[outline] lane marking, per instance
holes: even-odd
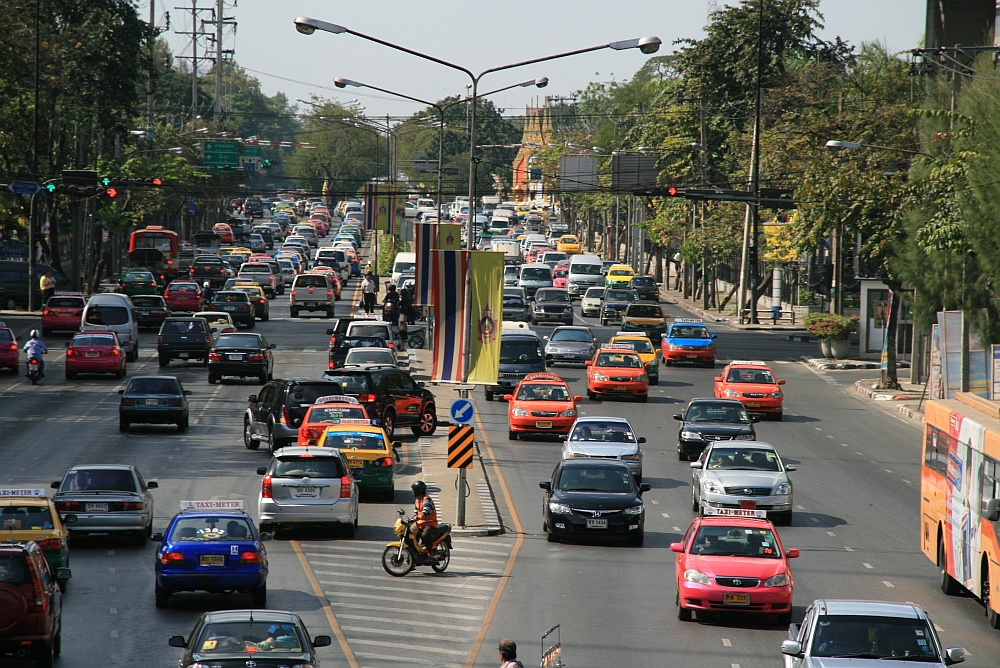
[[[673,531],[680,533],[681,532],[681,528],[677,526],[673,526],[675,527],[672,527]]]
[[[889,581],[882,581],[885,586],[889,588],[895,588],[895,586]]]
[[[661,513],[661,515],[665,518],[669,518],[669,514],[667,513]]]
[[[345,655],[348,665],[352,668],[361,668],[359,663],[347,641],[329,601],[311,568],[298,540],[291,540],[290,543],[298,558],[315,596],[319,602],[332,631]]]
[[[844,546],[846,547],[844,549],[849,552],[853,552],[855,550],[851,547]]]
[[[831,531],[828,531],[827,534],[828,535],[834,537],[832,536],[836,536],[835,532]]]
[[[863,566],[867,569],[873,569],[873,567],[871,564],[864,562],[863,561]]]
[[[893,471],[888,469],[885,469],[885,472],[891,474],[893,474]]]
[[[909,480],[905,479],[901,479],[904,483],[908,484],[912,484],[913,483]]]
[[[731,640],[727,638],[722,638],[722,642],[723,646],[730,647],[732,646]]]
[[[804,510],[804,506],[798,505],[796,505],[796,508],[799,510]]]
[[[654,505],[659,505],[659,502],[656,500],[651,500],[651,503]]]

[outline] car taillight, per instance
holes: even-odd
[[[182,552],[165,552],[160,559],[162,565],[181,565],[186,561]]]
[[[144,509],[144,502],[122,502],[122,510],[135,511]]]
[[[55,504],[57,510],[62,511],[77,511],[81,509],[81,502],[69,501],[56,501]]]
[[[357,398],[359,403],[363,403],[374,402],[376,399],[376,395],[372,394],[362,393],[364,394],[359,394]]]
[[[155,288],[157,285],[155,281],[151,283],[150,282],[150,286]]]
[[[296,296],[296,291],[293,289],[291,292],[291,299],[294,300]]]
[[[241,552],[240,559],[240,564],[261,564],[263,561],[262,555],[258,552],[249,551]]]
[[[267,303],[266,302],[266,299],[264,298],[260,298],[258,303],[263,304]]]
[[[209,356],[209,361],[222,361],[222,355],[213,350],[214,351],[210,351]]]
[[[120,351],[117,349],[113,349],[107,352],[108,356],[114,356],[116,357],[120,355]]]
[[[324,429],[323,427],[306,427],[303,434],[307,439],[316,439],[323,433]]]
[[[69,348],[66,353],[67,357],[69,357],[77,354],[77,353],[73,348]]]
[[[334,360],[330,359],[328,362],[328,369],[332,369],[335,368],[335,364]]]
[[[161,344],[162,344],[162,336],[158,336],[158,345]]]
[[[247,304],[242,307],[243,312],[244,311],[248,311],[248,312],[252,310],[252,305],[248,304]]]
[[[13,351],[17,351],[18,349],[18,348],[17,344],[10,344],[9,349]]]
[[[43,316],[48,316],[52,314],[50,310],[46,309],[44,309],[42,313]]]
[[[254,353],[250,354],[247,359],[250,361],[262,361],[264,358],[262,351],[259,350]]]
[[[123,398],[121,402],[122,407],[123,406],[134,406],[136,401],[132,398]]]
[[[168,402],[168,406],[173,407],[182,407],[183,405],[183,400],[181,399],[169,399]]]
[[[52,538],[38,541],[39,548],[44,552],[52,551],[61,549],[63,544],[63,540],[59,538]]]
[[[282,414],[279,421],[283,424],[291,424],[292,420],[287,405],[282,407]]]
[[[262,481],[261,498],[272,498],[272,479],[271,475],[265,475]]]
[[[351,492],[351,478],[348,476],[343,476],[341,479],[341,483],[340,498],[350,498]]]
[[[379,458],[374,461],[374,466],[385,467],[389,467],[393,466],[393,457],[386,457],[384,458]]]

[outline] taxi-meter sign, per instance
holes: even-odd
[[[463,398],[458,399],[452,399],[450,407],[450,417],[452,422],[460,424],[470,424],[474,416],[474,406],[471,400]]]

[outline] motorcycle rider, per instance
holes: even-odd
[[[428,551],[433,540],[438,521],[436,509],[432,499],[427,494],[427,487],[424,481],[417,480],[410,486],[415,498],[415,518],[413,524],[413,532],[417,539],[419,548],[424,551]]]
[[[405,286],[400,293],[399,307],[400,305],[401,314],[405,316],[408,324],[413,324],[413,293],[411,289]]]
[[[394,316],[399,312],[399,304],[400,298],[395,285],[390,284],[387,289],[387,292],[383,300],[383,316],[393,316],[392,320],[396,320]]]
[[[26,368],[27,368],[31,360],[38,360],[39,364],[39,373],[40,377],[44,377],[44,362],[42,355],[48,352],[48,348],[42,340],[39,330],[35,329],[30,331],[30,337],[24,346],[23,350],[27,353]]]
[[[212,299],[212,294],[211,284],[209,281],[205,281],[202,286],[202,300],[205,305],[210,304]]]

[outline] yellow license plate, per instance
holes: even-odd
[[[225,566],[225,555],[200,555],[200,566]]]
[[[726,593],[725,592],[723,600],[724,604],[728,605],[745,606],[750,604],[750,594]]]
[[[697,359],[698,355],[696,354],[688,354],[686,357],[689,359]]]
[[[619,392],[627,390],[627,386],[623,385],[618,385],[614,386],[613,391],[619,391]]]
[[[349,459],[348,462],[350,467],[362,467],[364,466],[364,462],[363,460],[355,459]]]
[[[749,408],[753,408],[760,407],[760,402],[747,402],[746,405]]]
[[[536,428],[551,428],[553,423],[550,421],[536,421]]]

